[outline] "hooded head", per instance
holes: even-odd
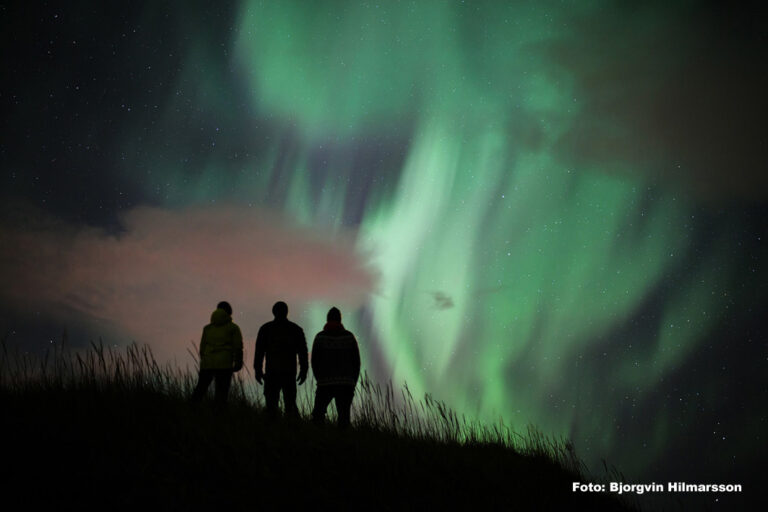
[[[217,308],[211,315],[211,324],[218,326],[223,325],[231,321],[231,317],[229,313],[225,310],[221,308]]]
[[[273,306],[272,310],[274,317],[278,320],[287,318],[288,311],[288,307],[286,303],[281,301],[277,301]]]
[[[218,303],[217,308],[211,315],[211,323],[215,325],[222,325],[230,321],[231,321],[232,309],[231,305],[227,301],[223,301]]]
[[[335,307],[333,307],[328,311],[327,316],[327,321],[330,322],[341,322],[341,314],[339,309]]]
[[[222,301],[218,303],[217,308],[217,309],[221,309],[225,311],[228,315],[232,316],[232,309],[231,305],[227,302],[226,301]]]

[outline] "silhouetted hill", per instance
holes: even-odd
[[[227,409],[217,410],[209,402],[194,406],[188,402],[184,383],[174,388],[174,376],[148,358],[140,364],[141,352],[134,347],[135,353],[109,361],[110,355],[77,356],[56,371],[39,372],[33,364],[10,365],[6,356],[2,365],[0,403],[4,418],[2,480],[5,490],[4,502],[31,507],[42,505],[69,508],[109,510],[130,508],[182,510],[233,507],[250,510],[300,507],[310,510],[422,510],[468,508],[475,510],[628,510],[611,495],[572,493],[572,482],[586,479],[547,453],[522,454],[495,441],[438,439],[422,428],[409,435],[378,424],[359,420],[356,427],[341,431],[331,424],[321,428],[302,420],[271,419],[236,391]],[[363,406],[357,414],[372,418]],[[452,413],[442,411],[443,417],[450,420]],[[539,439],[542,453],[546,443]]]

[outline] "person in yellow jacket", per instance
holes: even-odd
[[[215,378],[215,402],[221,406],[226,402],[233,372],[237,372],[242,368],[243,358],[243,344],[241,330],[232,320],[232,307],[228,302],[222,301],[217,305],[217,309],[212,313],[210,323],[204,327],[199,350],[200,364],[199,379],[192,396],[192,402],[198,402],[202,399],[211,383]]]

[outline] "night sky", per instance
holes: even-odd
[[[472,417],[523,427],[528,424],[572,439],[578,453],[596,470],[602,458],[639,482],[744,483],[760,481],[755,468],[765,464],[768,351],[765,314],[768,200],[768,19],[743,6],[737,11],[703,2],[429,2],[250,2],[107,2],[0,5],[2,49],[0,168],[0,328],[8,343],[35,352],[66,337],[76,347],[102,336],[106,344],[149,343],[160,358],[191,365],[190,349],[219,299],[231,301],[251,358],[256,333],[278,299],[289,303],[290,315],[310,337],[321,328],[329,306],[337,305],[360,343],[364,367],[379,381],[407,382],[414,395],[427,392]]]

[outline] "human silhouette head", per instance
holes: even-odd
[[[228,315],[232,316],[232,309],[231,305],[227,302],[226,301],[222,301],[218,303],[217,308],[217,309],[221,309],[225,311]]]
[[[327,321],[330,322],[341,322],[341,313],[339,309],[335,307],[333,307],[328,311],[327,316]]]
[[[277,301],[274,305],[272,309],[273,316],[277,319],[283,319],[287,318],[288,311],[288,307],[286,303],[282,301]]]

